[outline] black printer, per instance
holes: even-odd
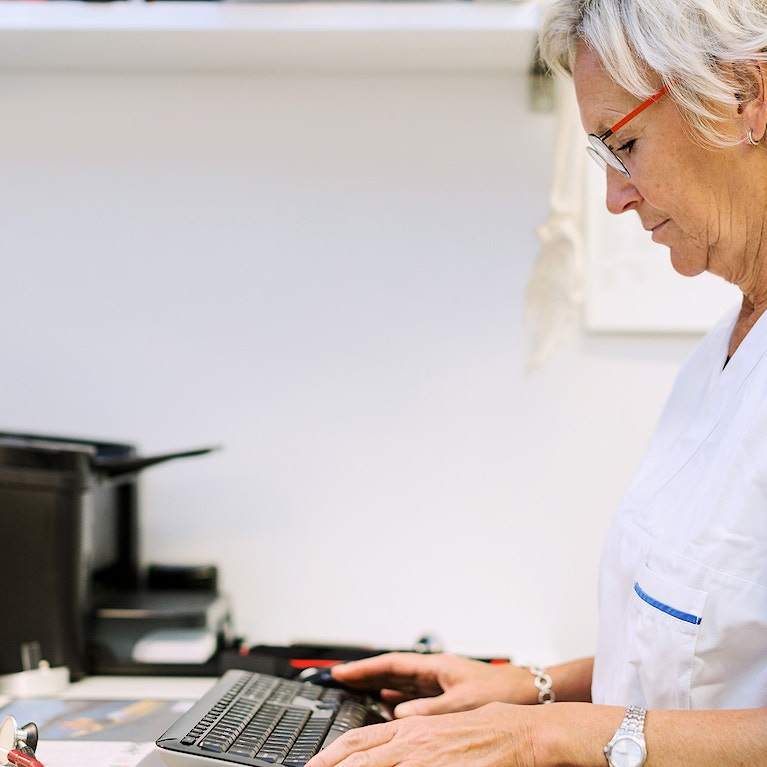
[[[0,582],[0,611],[3,626],[0,635],[0,675],[22,671],[21,653],[26,646],[39,645],[39,653],[52,667],[67,666],[74,680],[88,673],[141,673],[124,649],[111,645],[109,626],[118,625],[123,643],[132,631],[138,638],[144,629],[142,621],[149,620],[147,627],[206,625],[223,634],[228,630],[229,611],[213,580],[200,590],[172,583],[161,585],[162,594],[149,590],[139,565],[138,477],[143,469],[172,459],[208,453],[213,447],[141,458],[132,444],[0,432]],[[146,673],[162,671],[156,668],[145,668]],[[115,615],[125,619],[114,625]],[[126,603],[132,609],[118,612]],[[157,611],[158,598],[164,610]]]

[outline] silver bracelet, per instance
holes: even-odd
[[[546,704],[556,702],[556,696],[552,689],[552,678],[545,669],[537,665],[531,665],[526,667],[535,677],[534,683],[538,691],[538,704]]]

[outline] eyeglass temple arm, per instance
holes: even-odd
[[[671,85],[667,84],[655,94],[642,103],[631,112],[610,128],[600,137],[604,140],[619,130],[627,123],[664,95],[669,89]]]

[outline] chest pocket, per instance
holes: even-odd
[[[703,591],[686,586],[666,578],[653,571],[647,564],[643,564],[636,576],[624,623],[621,650],[625,661],[621,666],[626,677],[623,681],[623,689],[631,691],[632,699],[650,702],[656,707],[686,709],[691,707],[690,695],[695,651],[704,616],[707,593]]]

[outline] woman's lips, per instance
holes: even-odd
[[[666,225],[671,219],[667,219],[653,226],[648,228],[652,235],[652,240],[655,242],[659,242],[659,236],[662,232]]]

